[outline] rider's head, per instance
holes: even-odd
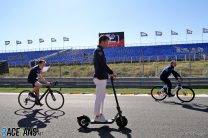
[[[44,66],[45,66],[46,62],[45,60],[40,60],[38,63],[38,65],[42,70]]]
[[[170,63],[171,66],[176,67],[176,61],[174,60],[173,59]]]
[[[104,35],[100,37],[99,40],[99,45],[103,47],[104,48],[108,47],[109,37]]]

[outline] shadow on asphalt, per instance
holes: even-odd
[[[17,122],[19,123],[17,123],[20,128],[36,128],[40,129],[42,128],[46,128],[48,123],[50,123],[50,120],[54,119],[58,119],[60,117],[65,115],[65,112],[60,110],[48,110],[44,112],[42,112],[40,111],[44,109],[33,109],[35,110],[29,109],[19,109],[21,110],[16,110],[14,113],[14,114],[19,116],[23,116],[23,118],[22,118]]]
[[[98,136],[101,138],[114,138],[113,134],[112,136],[111,133],[112,132],[118,132],[123,134],[127,136],[127,138],[131,138],[132,137],[131,134],[132,130],[128,128],[123,128],[119,129],[121,128],[117,129],[113,128],[109,128],[109,126],[105,126],[107,125],[103,126],[99,128],[79,128],[78,131],[82,133],[85,133],[98,132]]]
[[[203,104],[193,103],[181,103],[173,101],[162,101],[162,103],[166,104],[175,105],[179,105],[183,107],[184,108],[191,110],[197,111],[204,112],[208,113],[208,106]]]

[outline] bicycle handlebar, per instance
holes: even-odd
[[[56,86],[58,83],[58,81],[54,81],[56,82],[52,82],[48,85],[44,85],[48,88],[50,88]]]

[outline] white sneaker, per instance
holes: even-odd
[[[106,120],[103,115],[99,115],[101,116],[96,116],[94,120],[96,122],[106,122]]]
[[[102,113],[100,116],[101,120],[103,120],[105,123],[107,121]]]

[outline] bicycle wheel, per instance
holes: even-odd
[[[151,96],[156,100],[160,101],[165,99],[167,95],[165,91],[164,92],[162,88],[164,87],[160,86],[156,86],[152,88],[151,92]]]
[[[54,90],[51,91],[53,92],[49,92],[47,93],[45,98],[46,104],[49,108],[53,110],[57,110],[61,108],[62,108],[62,107],[64,104],[64,97],[62,93],[58,91]]]
[[[25,109],[30,109],[34,107],[35,105],[35,97],[28,96],[30,95],[28,94],[32,91],[26,90],[25,90],[21,92],[18,97],[18,101],[20,106]]]
[[[183,102],[188,102],[192,101],[195,97],[195,93],[194,93],[193,89],[192,89],[189,87],[183,87],[182,89],[178,89],[176,94],[178,99],[182,101]]]

